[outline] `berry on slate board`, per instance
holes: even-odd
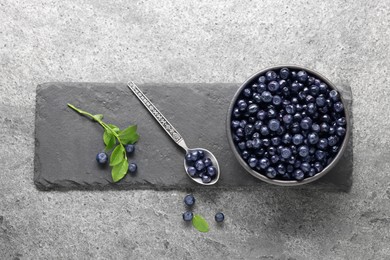
[[[346,112],[338,91],[332,88],[320,79],[306,71],[287,68],[282,68],[278,70],[270,70],[256,78],[245,87],[239,95],[233,107],[231,127],[233,140],[241,157],[251,169],[269,178],[283,180],[296,180],[300,181],[306,178],[311,177],[320,172],[336,157],[344,140],[347,131]],[[193,162],[192,167],[198,168]],[[207,182],[208,177],[204,177]]]
[[[137,167],[136,163],[129,163],[128,170],[130,173],[135,173],[137,171]]]
[[[101,152],[97,154],[96,159],[99,164],[106,164],[108,160],[108,155],[106,153],[102,152]]]
[[[125,148],[126,152],[130,154],[133,153],[135,149],[135,145],[133,144],[127,144],[129,145],[125,145]]]

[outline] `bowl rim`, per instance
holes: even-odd
[[[351,125],[349,112],[350,112],[347,106],[341,90],[327,78],[318,72],[303,66],[292,64],[279,64],[281,65],[269,66],[253,74],[242,83],[232,98],[231,102],[228,109],[226,125],[227,125],[227,136],[230,147],[241,166],[254,177],[268,183],[281,186],[298,186],[310,183],[322,177],[326,174],[339,162],[345,151],[350,137]],[[294,70],[304,70],[324,82],[333,89],[337,90],[340,94],[340,99],[344,107],[346,122],[346,133],[342,144],[335,158],[323,170],[312,177],[305,178],[301,181],[293,180],[278,180],[269,178],[256,171],[249,167],[247,163],[241,158],[233,141],[232,136],[231,126],[232,112],[235,102],[244,88],[256,78],[270,70],[279,70],[284,67]]]

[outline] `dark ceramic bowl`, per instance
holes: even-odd
[[[239,88],[235,94],[229,107],[227,117],[227,131],[228,141],[235,156],[238,161],[248,173],[259,179],[268,183],[283,186],[296,186],[306,184],[317,180],[326,174],[335,166],[342,156],[346,149],[350,133],[350,120],[347,106],[345,101],[342,96],[342,92],[331,82],[329,80],[319,73],[310,69],[301,66],[293,65],[279,65],[272,67],[266,68],[256,73],[246,80]],[[304,70],[311,76],[313,76],[318,79],[327,84],[329,88],[337,90],[339,92],[341,101],[344,106],[344,110],[346,121],[346,132],[338,153],[328,165],[320,172],[311,177],[305,177],[302,181],[292,180],[272,179],[251,168],[244,159],[240,156],[239,149],[235,144],[233,140],[231,126],[233,109],[237,99],[239,99],[242,92],[245,88],[252,85],[260,76],[265,75],[266,71],[272,70],[276,71],[282,68],[288,68],[291,70]]]

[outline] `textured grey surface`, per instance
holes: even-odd
[[[390,161],[389,80],[390,68],[390,6],[388,0],[368,1],[363,0],[309,1],[203,1],[78,1],[0,0],[0,120],[1,157],[0,200],[0,259],[173,259],[255,259],[390,259],[390,187],[389,183]],[[265,187],[258,191],[196,192],[197,204],[195,211],[204,215],[211,222],[211,231],[204,235],[182,223],[180,214],[184,209],[182,201],[185,192],[141,190],[127,191],[103,191],[39,192],[33,182],[35,91],[38,83],[54,81],[126,82],[130,79],[139,82],[242,82],[254,72],[264,67],[282,63],[300,64],[319,71],[332,81],[351,85],[354,102],[354,182],[349,193]],[[227,222],[219,229],[211,219],[217,210],[224,210]]]
[[[125,84],[91,83],[47,83],[38,86],[36,100],[34,184],[41,190],[56,189],[133,189],[137,188],[168,189],[176,189],[247,188],[264,189],[262,183],[244,170],[235,158],[227,141],[226,120],[229,104],[240,84],[184,84],[145,84],[139,86],[182,135],[191,148],[200,147],[211,150],[219,160],[222,175],[218,183],[210,187],[198,186],[186,176],[183,166],[184,151],[173,142]],[[127,175],[119,182],[113,185],[109,167],[100,167],[95,160],[95,154],[103,150],[102,131],[100,126],[83,117],[78,116],[74,111],[67,107],[67,102],[93,114],[100,113],[106,115],[104,120],[123,128],[131,124],[137,124],[141,138],[136,146],[136,152],[128,159],[139,164],[136,176]],[[348,191],[352,184],[353,158],[351,135],[347,149],[341,161],[325,176],[316,183],[306,185],[302,188]],[[342,90],[346,101],[346,107],[349,112],[352,104],[350,88],[345,86]]]

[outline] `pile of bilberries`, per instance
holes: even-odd
[[[203,150],[196,150],[188,152],[185,156],[185,160],[187,165],[187,173],[193,178],[199,178],[201,179],[203,183],[209,183],[214,179],[216,178],[217,174],[217,170],[215,166],[213,166],[213,164],[210,158],[206,158]]]
[[[311,177],[323,170],[336,156],[346,135],[346,120],[344,107],[338,91],[329,87],[326,83],[302,70],[291,70],[286,67],[276,71],[268,71],[243,88],[234,104],[231,123],[232,137],[238,151],[243,160],[254,170],[272,179],[291,180],[302,180],[307,177]]]

